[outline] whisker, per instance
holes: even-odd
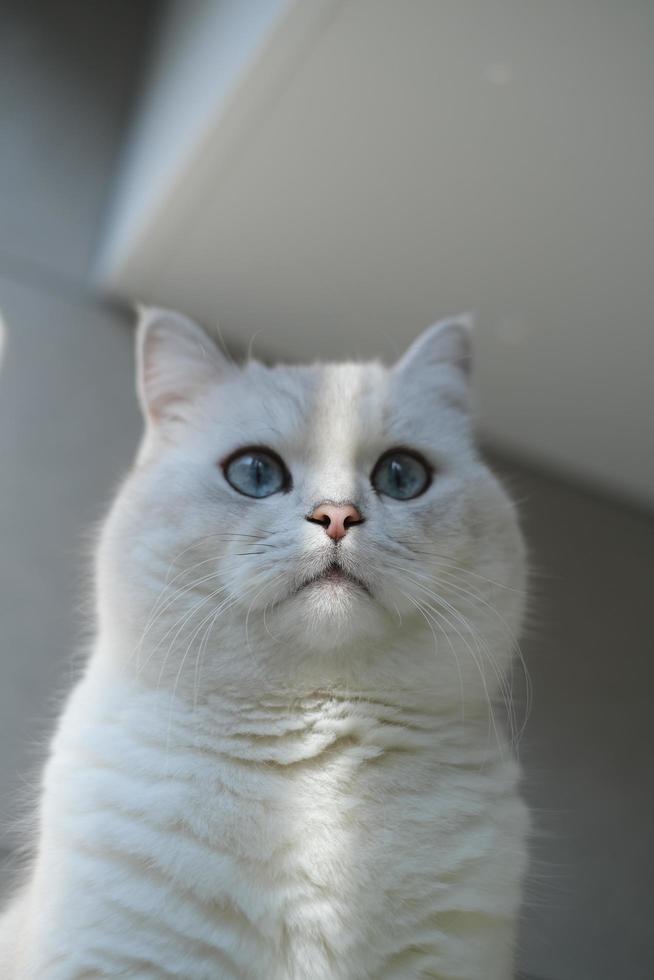
[[[186,625],[192,618],[195,613],[201,609],[203,605],[227,591],[227,586],[222,586],[217,589],[192,606],[191,609],[186,611],[166,632],[161,638],[149,655],[146,665],[161,646],[166,637],[177,627],[175,634],[169,644],[160,669],[157,687],[160,686],[166,664],[169,656],[175,646],[178,638]]]
[[[419,546],[425,542],[415,543],[411,542],[407,543],[401,539],[396,539],[396,541],[404,545],[407,550],[404,556],[408,559],[415,558],[415,554],[420,554],[427,557],[438,559],[444,562],[449,566],[470,576],[498,587],[524,596],[526,593],[526,589],[519,589],[506,583],[498,581],[466,567],[462,565],[451,556],[444,555],[430,549],[425,550]]]
[[[412,583],[427,594],[440,605],[445,607],[449,612],[470,634],[477,647],[477,652],[480,658],[485,654],[496,678],[507,710],[507,716],[513,737],[514,730],[512,698],[505,679],[497,666],[491,650],[466,618],[444,598],[425,586],[410,572],[403,568],[399,568]],[[458,628],[442,610],[437,609],[428,602],[421,603],[441,620],[457,635],[468,651],[479,673],[482,683],[490,714],[490,719],[500,752],[502,743],[497,726],[492,701],[481,662],[468,641]],[[443,630],[444,635],[449,639],[447,631]]]
[[[468,651],[479,674],[482,684],[486,700],[489,710],[489,718],[496,740],[500,753],[502,750],[502,743],[495,716],[495,712],[482,665],[475,652],[458,628],[451,621],[445,613],[435,608],[429,603],[424,603],[425,607],[440,619],[444,621],[447,626],[455,632]]]
[[[523,718],[519,728],[515,706],[512,680],[502,678],[501,689],[506,704],[512,735],[512,740],[516,748],[524,733],[531,710],[533,697],[531,678],[519,643],[514,631],[499,611],[485,599],[477,590],[471,591],[463,587],[457,580],[458,571],[438,568],[438,579],[461,595],[465,595],[474,604],[481,604],[491,612],[505,631],[510,642],[512,650],[521,666],[525,684],[525,705]],[[499,681],[501,676],[493,657],[491,649],[477,633],[478,638],[483,642],[489,659]],[[432,579],[423,573],[412,570],[412,575],[428,580],[432,585]],[[437,598],[433,592],[432,597]],[[468,624],[469,630],[473,628]],[[441,595],[440,601],[444,601]]]
[[[260,595],[268,588],[284,577],[281,573],[272,578],[268,583],[264,584],[263,588],[256,593],[249,604],[245,619],[245,632],[246,644],[251,653],[251,647],[249,641],[249,635],[248,630],[249,618],[251,614],[254,603],[258,597]]]
[[[447,641],[453,656],[457,670],[459,679],[461,708],[461,721],[465,722],[465,697],[463,679],[459,658],[447,632],[441,629],[441,632]],[[434,627],[434,621],[425,610],[420,602],[409,594],[400,589],[403,596],[414,604],[421,614],[427,623],[433,635],[435,647],[435,652],[438,653],[438,643]]]
[[[179,588],[170,596],[160,603],[165,593],[165,588],[162,592],[150,615],[140,639],[135,648],[133,654],[138,663],[140,651],[148,635],[159,618],[175,603],[185,595],[219,575],[229,570],[233,563],[234,555],[222,560],[220,556],[213,556],[196,563],[183,570],[173,579],[168,588],[178,579],[192,570],[208,563],[219,562],[220,567],[216,570],[189,583]],[[242,552],[236,553],[236,557],[258,557],[265,553],[258,552]]]
[[[453,579],[451,575],[445,572],[448,580],[448,586],[456,591],[469,597],[473,603],[480,603],[494,615],[505,630],[510,641],[512,650],[521,666],[523,673],[525,685],[525,706],[524,717],[520,728],[515,735],[518,742],[524,733],[532,707],[533,699],[533,687],[530,674],[518,639],[513,629],[499,611],[476,592],[472,592],[464,588]],[[440,577],[444,574],[439,572]]]

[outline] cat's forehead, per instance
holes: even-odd
[[[312,365],[278,365],[271,367],[255,362],[247,363],[232,382],[217,389],[215,403],[216,423],[230,429],[236,442],[267,443],[308,449],[317,445],[331,445],[335,451],[363,443],[413,443],[416,439],[428,443],[435,426],[431,393],[407,391],[391,370],[378,362],[317,363]]]
[[[320,364],[299,366],[280,365],[269,367],[253,362],[245,366],[237,379],[218,393],[222,409],[240,427],[266,425],[296,442],[304,435],[313,439],[331,437],[363,427],[368,430],[381,427],[385,412],[388,372],[381,364],[367,363]]]
[[[277,365],[269,368],[256,362],[245,366],[244,377],[246,382],[251,379],[269,387],[270,393],[294,399],[305,408],[311,406],[317,409],[329,407],[333,410],[338,404],[342,407],[344,402],[358,405],[362,409],[378,403],[387,388],[389,370],[377,362],[316,363],[309,365]]]

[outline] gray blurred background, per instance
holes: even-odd
[[[654,6],[648,2],[481,0],[178,0],[172,3],[145,0],[0,2],[0,771],[0,846],[9,865],[16,839],[9,830],[88,636],[92,534],[132,456],[141,430],[132,387],[132,298],[171,305],[221,329],[231,348],[276,357],[394,355],[438,316],[473,308],[478,314],[476,382],[481,436],[519,503],[534,567],[532,617],[523,645],[534,686],[534,707],[522,748],[526,794],[535,814],[534,862],[521,940],[521,967],[537,980],[646,980],[654,976],[651,596],[654,562],[653,360],[654,356]]]

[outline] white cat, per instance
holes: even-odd
[[[59,724],[43,779],[34,864],[0,924],[1,977],[13,980],[89,980],[100,977],[278,980],[351,980],[430,977],[442,980],[506,980],[513,975],[513,947],[526,855],[527,813],[517,791],[519,772],[496,703],[508,698],[508,675],[523,607],[524,551],[513,507],[475,450],[468,411],[468,332],[463,322],[447,321],[428,330],[391,370],[378,363],[273,367],[230,364],[201,329],[176,314],[145,310],[138,330],[138,389],[146,420],[144,443],[104,527],[97,562],[99,639]]]

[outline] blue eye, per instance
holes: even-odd
[[[374,467],[371,477],[371,484],[379,493],[397,500],[407,500],[415,498],[424,492],[429,486],[431,482],[431,470],[427,463],[419,456],[410,452],[398,449],[389,451],[382,456]]]
[[[290,476],[282,461],[276,454],[269,450],[259,449],[246,449],[232,456],[223,467],[224,474],[227,481],[232,487],[240,493],[253,498],[263,498],[290,488]]]

